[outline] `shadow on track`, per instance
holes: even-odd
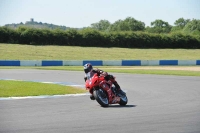
[[[110,105],[107,107],[104,108],[132,108],[138,106],[136,105],[127,105],[123,106],[119,105]]]

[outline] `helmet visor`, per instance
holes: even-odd
[[[88,73],[90,71],[88,69],[84,69],[85,73]]]

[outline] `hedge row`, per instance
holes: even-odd
[[[109,32],[111,33],[104,32],[100,32],[92,29],[76,30],[71,29],[66,31],[58,30],[36,29],[21,27],[16,30],[4,27],[0,27],[0,43],[16,43],[21,44],[44,45],[55,45],[78,46],[83,46],[106,47],[113,47],[136,48],[200,48],[200,36],[187,35],[179,33],[165,34],[153,34],[142,32]]]

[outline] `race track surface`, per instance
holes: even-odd
[[[124,107],[117,105],[112,105],[106,108],[101,107],[96,101],[91,101],[88,95],[80,96],[57,97],[30,99],[6,100],[0,100],[0,133],[79,133],[122,133],[120,132],[129,133],[200,133],[200,77],[176,76],[141,75],[121,74],[113,73],[122,89],[126,90],[128,98],[128,104]],[[58,71],[46,70],[0,70],[0,79],[13,79],[38,81],[55,82],[64,82],[73,85],[84,85],[83,72]]]

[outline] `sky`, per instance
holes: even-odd
[[[101,20],[108,20],[111,24],[120,19],[122,20],[128,17],[132,17],[140,21],[144,22],[146,26],[150,26],[150,23],[158,19],[165,21],[172,25],[173,25],[176,20],[183,17],[185,19],[200,19],[200,0],[0,0],[0,26],[4,26],[6,24],[18,23],[22,22],[24,23],[32,18],[38,22],[60,25],[76,28],[88,27],[93,23],[99,22]]]

